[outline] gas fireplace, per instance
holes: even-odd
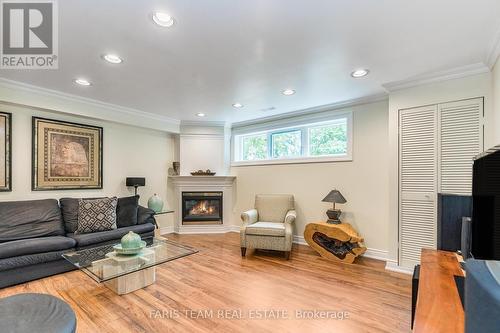
[[[222,192],[182,192],[182,222],[184,225],[189,224],[222,224],[223,218],[222,200],[223,196]]]

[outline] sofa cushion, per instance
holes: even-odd
[[[73,233],[77,230],[78,222],[78,205],[79,199],[75,198],[61,198],[59,201],[62,214],[64,222],[65,229],[67,233]]]
[[[154,231],[155,227],[152,223],[147,223],[145,224],[138,225],[127,227],[119,228],[114,230],[98,232],[83,234],[73,234],[71,233],[66,236],[73,238],[76,242],[78,247],[84,247],[90,245],[106,242],[111,240],[115,240],[119,241],[122,237],[130,231],[132,231],[138,234],[148,233],[149,232]]]
[[[4,202],[0,202],[0,243],[17,240],[30,238],[52,236],[64,236],[65,234],[61,213],[56,199],[46,199],[44,200],[22,201]]]
[[[69,251],[67,250],[63,250],[61,251],[56,251],[40,253],[21,256],[12,257],[8,258],[0,259],[0,271],[4,271],[16,268],[55,261],[62,259],[62,254]]]
[[[285,226],[283,223],[269,222],[257,222],[247,226],[245,233],[249,235],[277,236],[284,237],[285,235]]]
[[[78,209],[78,226],[75,234],[96,232],[112,230],[117,228],[116,221],[116,215],[117,197],[112,198],[90,199],[80,199]]]
[[[136,225],[138,221],[138,204],[139,196],[133,196],[129,197],[118,198],[117,208],[116,210],[117,212],[117,226],[118,228]]]
[[[255,208],[257,209],[259,217],[259,221],[275,222],[279,222],[283,223],[287,212],[294,209],[294,199],[293,195],[269,194],[264,195],[257,195],[255,199]]]
[[[155,212],[151,209],[145,207],[139,206],[138,209],[138,217],[137,224],[141,224],[150,223],[156,225],[156,222],[154,216]]]
[[[0,246],[0,259],[39,253],[70,249],[76,246],[76,241],[71,238],[60,236],[53,236],[51,237],[34,238],[1,243]]]

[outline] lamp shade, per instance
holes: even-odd
[[[141,186],[145,186],[145,178],[143,177],[127,177],[126,180],[126,186],[135,186],[133,187]]]
[[[340,203],[344,203],[348,202],[346,200],[340,192],[341,191],[335,190],[333,190],[328,193],[328,195],[321,201],[325,202]]]

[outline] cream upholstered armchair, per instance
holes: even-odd
[[[241,253],[244,257],[248,248],[283,251],[285,252],[285,257],[289,259],[293,239],[292,224],[296,218],[296,213],[294,209],[294,195],[270,194],[255,196],[255,209],[244,212],[241,216],[243,223],[240,234],[241,246]]]

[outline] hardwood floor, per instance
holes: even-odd
[[[170,239],[195,247],[199,253],[159,266],[157,270],[157,282],[147,288],[122,296],[117,295],[103,285],[99,285],[82,272],[74,271],[0,290],[0,297],[26,292],[48,293],[66,300],[76,313],[78,325],[77,332],[341,332],[410,332],[410,302],[411,276],[385,271],[383,262],[361,258],[353,265],[332,262],[322,258],[307,246],[294,246],[290,260],[284,260],[281,254],[261,251],[255,253],[249,249],[246,258],[241,258],[238,233],[216,235],[165,235]],[[331,317],[325,319],[298,319],[299,314],[313,315],[316,309],[316,314]],[[347,317],[343,320],[331,318],[347,312]]]

